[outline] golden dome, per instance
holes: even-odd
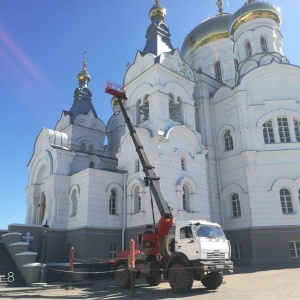
[[[228,23],[231,18],[232,14],[225,14],[223,13],[218,15],[203,22],[193,29],[186,37],[183,43],[181,50],[181,55],[184,60],[193,52],[200,47],[211,42],[225,38],[229,37],[228,27]]]
[[[86,66],[87,68],[86,57],[86,52],[88,51],[85,51],[84,54],[84,60],[82,65],[82,69],[77,76],[78,81],[81,86],[83,85],[87,85],[89,82],[91,78],[87,71]]]
[[[158,0],[156,0],[155,3],[155,5],[151,8],[149,12],[149,16],[151,20],[156,17],[158,17],[160,19],[164,20],[166,16],[166,10],[160,5]]]
[[[265,2],[255,1],[252,0],[245,3],[243,7],[242,7],[232,15],[232,17],[229,23],[229,32],[231,37],[233,37],[234,33],[237,29],[239,27],[243,24],[251,20],[258,18],[266,18],[273,19],[280,27],[281,19],[281,14],[279,8],[275,7],[273,4]]]

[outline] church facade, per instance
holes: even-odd
[[[201,23],[187,35],[180,51],[172,45],[163,7],[156,1],[149,13],[151,21],[146,34],[146,44],[143,51],[137,51],[134,63],[128,68],[124,78],[124,88],[127,98],[125,106],[151,163],[160,179],[161,190],[173,213],[175,221],[202,219],[221,223],[232,246],[232,259],[239,265],[299,265],[300,245],[300,67],[291,64],[282,52],[282,36],[280,32],[281,13],[272,3],[249,0],[234,14],[223,13],[222,1],[217,1],[219,11],[217,15]],[[69,248],[74,245],[77,258],[113,258],[117,252],[128,247],[129,241],[153,222],[149,189],[145,186],[143,171],[122,115],[112,100],[113,113],[107,124],[100,120],[92,104],[92,94],[88,86],[90,79],[85,58],[77,78],[79,84],[74,93],[74,101],[70,110],[63,112],[54,129],[43,128],[35,141],[33,154],[28,165],[29,177],[27,189],[27,215],[24,230],[47,223],[50,227],[48,242],[47,261],[67,261]],[[155,207],[156,220],[160,215]]]

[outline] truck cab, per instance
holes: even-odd
[[[192,220],[193,221],[179,221],[176,223],[175,238],[175,251],[185,253],[185,254],[189,260],[230,260],[231,253],[230,243],[227,239],[220,225],[219,224],[201,220],[196,221]]]

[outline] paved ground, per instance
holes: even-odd
[[[36,288],[18,289],[0,288],[0,297],[7,300],[14,299],[46,299],[55,300],[68,299],[72,300],[81,299],[132,299],[153,300],[159,299],[168,300],[172,299],[199,300],[206,300],[211,299],[216,300],[239,299],[248,300],[253,299],[257,300],[290,299],[288,300],[300,299],[300,268],[275,270],[266,271],[255,269],[243,268],[236,273],[224,276],[225,282],[215,291],[207,291],[199,282],[195,282],[191,293],[184,295],[179,295],[175,294],[171,291],[168,283],[166,281],[157,287],[149,287],[141,281],[138,281],[135,290],[137,295],[133,297],[130,290],[121,290],[116,287],[114,281],[109,279],[105,279],[101,281],[95,281],[93,286],[78,286],[72,290],[68,290],[55,286],[44,289]]]

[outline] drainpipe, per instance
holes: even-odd
[[[213,100],[214,99],[210,98],[211,110],[211,115],[213,128],[213,135],[215,147],[216,166],[217,170],[218,189],[219,193],[220,201],[221,212],[221,216],[222,228],[225,229],[224,226],[224,211],[222,198],[221,191],[221,185],[220,176],[219,165],[218,150],[218,146],[217,142],[216,133],[215,129],[216,129],[215,125],[215,121],[213,107]]]
[[[126,173],[124,174],[123,189],[123,208],[124,206],[123,213],[123,220],[122,237],[122,251],[124,251],[125,247],[125,238],[126,224],[127,206],[127,183],[128,173]]]

